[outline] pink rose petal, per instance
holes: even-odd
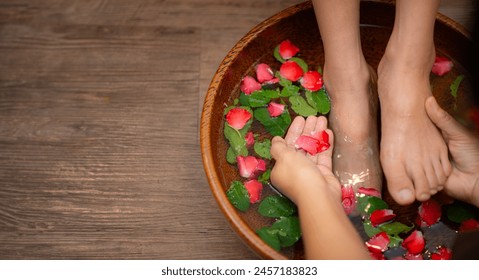
[[[279,116],[283,113],[285,109],[285,105],[283,104],[278,103],[274,102],[270,102],[267,108],[269,113],[271,117],[275,117]]]
[[[351,185],[341,186],[342,198],[342,205],[345,211],[348,215],[352,213],[355,209],[356,203],[355,194],[352,186]]]
[[[431,70],[431,72],[435,74],[435,75],[442,76],[449,72],[453,67],[453,63],[448,58],[436,56],[435,61]]]
[[[274,77],[273,72],[270,66],[264,63],[263,63],[256,65],[256,77],[258,82],[261,83],[267,82],[273,79]]]
[[[254,135],[250,130],[247,134],[246,132],[245,139],[247,147],[249,147],[253,146],[255,141],[254,136]]]
[[[239,156],[237,157],[237,161],[239,172],[241,177],[246,178],[253,178],[257,176],[259,172],[267,170],[266,169],[266,165],[265,161],[261,159],[257,159],[256,157],[252,156]]]
[[[389,209],[381,209],[379,210],[375,210],[370,216],[370,220],[372,225],[375,227],[386,222],[390,221],[396,217],[396,214],[393,213],[393,210]]]
[[[281,42],[279,46],[279,52],[280,56],[284,59],[288,59],[294,56],[299,52],[299,48],[293,44],[292,44],[290,40],[286,40],[282,42]]]
[[[428,201],[422,202],[418,209],[418,213],[420,218],[421,224],[419,225],[424,226],[430,226],[436,223],[440,220],[441,214],[441,207],[438,202],[433,199],[429,199]]]
[[[303,74],[303,70],[302,69],[296,62],[292,61],[287,61],[282,64],[280,68],[280,72],[281,76],[293,82],[299,80]]]
[[[374,188],[369,188],[361,187],[358,189],[358,193],[359,195],[370,196],[374,196],[380,198],[381,198],[381,194],[378,190]]]
[[[244,184],[245,188],[247,189],[250,199],[250,203],[255,203],[259,201],[261,197],[261,193],[264,185],[255,179],[251,179],[253,180],[246,181]]]
[[[387,250],[390,239],[386,232],[380,232],[374,236],[368,241],[365,243],[369,251],[375,253],[381,253]]]
[[[320,73],[316,71],[309,71],[305,73],[304,74],[300,81],[301,85],[306,89],[312,91],[317,91],[321,89],[323,85],[323,82],[322,77]]]
[[[245,76],[242,80],[241,82],[240,89],[243,92],[247,95],[250,95],[252,92],[257,91],[261,89],[261,84],[256,81],[253,77],[249,76]]]
[[[422,232],[415,230],[402,242],[402,246],[410,253],[414,255],[422,252],[425,246],[425,243],[424,238]]]
[[[452,259],[452,250],[449,249],[449,248],[441,246],[441,247],[438,248],[437,251],[431,254],[431,260],[448,260]]]
[[[241,108],[234,108],[230,110],[229,110],[227,114],[226,115],[226,121],[231,127],[236,129],[238,130],[243,128],[247,122],[251,119],[252,115],[248,110]]]

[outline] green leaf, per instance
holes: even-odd
[[[280,93],[279,88],[276,90],[269,90],[265,89],[261,91],[263,95],[271,99],[278,98],[280,97]]]
[[[372,237],[381,232],[381,230],[379,228],[375,227],[372,225],[370,220],[365,220],[363,223],[363,227],[366,234],[370,237]]]
[[[279,53],[279,45],[277,45],[274,50],[274,53],[273,54],[276,59],[277,60],[282,63],[286,62],[285,61],[281,56]]]
[[[321,88],[321,90],[315,92],[307,91],[305,93],[308,104],[310,105],[317,110],[320,114],[324,115],[328,113],[329,113],[331,105],[330,100],[325,90]]]
[[[322,65],[319,65],[317,71],[322,75],[323,74],[323,70],[321,66]]]
[[[298,93],[300,88],[298,86],[294,85],[290,84],[292,85],[284,86],[280,93],[281,96],[284,97],[288,97],[299,94]]]
[[[272,136],[282,136],[286,133],[287,129],[291,123],[291,118],[288,110],[284,110],[280,116],[276,117],[271,117],[267,109],[268,108],[259,108],[254,111],[254,118],[258,120]]]
[[[462,202],[457,201],[452,204],[450,204],[447,208],[447,216],[450,221],[457,223],[461,223],[464,221],[475,217],[474,213],[471,210],[472,207],[470,205],[463,202]]]
[[[262,90],[258,91],[256,91],[252,93],[248,96],[248,102],[250,107],[254,107],[253,108],[266,106],[269,102],[271,98],[265,95],[264,95]]]
[[[232,164],[236,163],[236,154],[232,147],[230,146],[227,151],[226,158],[228,163]]]
[[[297,212],[295,204],[285,197],[278,195],[273,195],[267,197],[263,199],[258,208],[258,212],[263,216],[268,217],[272,217],[276,218],[281,217],[288,217],[292,215]]]
[[[450,86],[451,95],[455,98],[457,98],[457,95],[458,89],[461,83],[464,78],[464,75],[459,75],[453,82]]]
[[[226,193],[229,200],[232,204],[234,206],[239,210],[244,212],[245,211],[249,209],[250,203],[249,195],[247,190],[241,182],[237,181],[233,181],[230,186]]]
[[[267,169],[266,171],[261,174],[258,178],[258,181],[263,184],[265,184],[269,181],[271,172],[271,169]]]
[[[278,230],[274,229],[272,229],[269,227],[264,227],[255,231],[258,235],[264,242],[277,251],[281,250],[281,246],[279,238],[277,234]]]
[[[241,92],[239,97],[239,101],[242,106],[250,106],[249,101],[249,96],[247,95],[243,92]]]
[[[297,114],[305,117],[313,115],[316,115],[317,113],[316,109],[315,109],[309,105],[303,97],[298,95],[294,95],[288,98],[291,104],[291,107]]]
[[[264,141],[256,141],[254,145],[254,150],[257,154],[263,158],[270,159],[272,158],[270,151],[271,147],[271,140],[267,139],[262,140]]]
[[[408,226],[402,223],[398,222],[391,222],[393,223],[383,224],[380,226],[379,227],[381,231],[385,231],[388,235],[397,235],[401,233],[406,233],[413,229],[415,227],[413,226]]]
[[[403,239],[397,236],[389,236],[390,240],[390,241],[388,245],[389,248],[400,247],[398,246],[402,243]]]
[[[293,61],[297,63],[302,69],[305,74],[308,70],[308,66],[306,62],[302,59],[297,57],[293,57],[288,60]]]
[[[370,214],[376,210],[381,209],[388,209],[389,207],[386,202],[379,198],[372,196],[365,196],[361,197],[358,197],[358,203],[357,208],[360,212],[362,215]]]
[[[230,159],[234,157],[235,158],[240,155],[243,156],[247,156],[248,154],[248,150],[247,150],[245,137],[237,130],[231,127],[225,123],[224,130],[224,134],[230,145],[230,147],[233,153],[229,155]],[[227,160],[228,158],[228,151],[227,153]]]
[[[299,219],[295,215],[290,217],[283,217],[276,221],[271,227],[271,229],[277,229],[277,235],[280,241],[281,247],[287,247],[291,246],[298,241],[301,236],[301,231]]]

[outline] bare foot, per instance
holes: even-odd
[[[435,55],[434,47],[430,47],[430,53],[422,60],[409,53],[392,52],[391,48],[387,50],[378,67],[378,87],[381,111],[382,132],[380,150],[380,157],[382,165],[388,184],[388,189],[391,195],[397,203],[404,205],[412,203],[416,199],[423,202],[442,189],[451,170],[447,147],[439,131],[427,116],[424,106],[425,99],[432,95],[429,80],[429,75]]]
[[[332,106],[329,118],[330,126],[335,135],[335,145],[333,159],[333,171],[340,181],[341,185],[350,185],[356,190],[360,187],[374,188],[381,191],[382,181],[382,174],[379,162],[377,127],[377,95],[372,89],[376,87],[371,85],[371,80],[376,80],[374,71],[364,62],[359,69],[329,69],[327,63],[324,68],[324,75],[325,85],[332,100]]]

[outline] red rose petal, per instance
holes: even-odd
[[[428,201],[422,202],[418,209],[418,213],[421,220],[421,226],[430,226],[436,223],[440,220],[441,214],[441,207],[438,202],[433,199],[429,199]]]
[[[246,132],[245,139],[247,147],[249,147],[253,146],[255,141],[254,136],[254,135],[250,130],[247,134]]]
[[[255,203],[259,201],[261,197],[261,194],[263,187],[262,183],[261,183],[255,179],[251,179],[253,180],[246,181],[244,184],[244,185],[248,192],[250,199],[250,203]]]
[[[374,188],[370,188],[360,187],[358,190],[358,194],[368,196],[374,196],[380,198],[381,198],[381,194],[378,190]]]
[[[279,46],[279,53],[283,59],[288,59],[294,56],[299,52],[299,48],[290,42],[290,40],[284,40],[286,41],[281,42]]]
[[[329,140],[329,136],[326,131],[322,131],[314,133],[310,136],[306,135],[302,135],[297,139],[295,143],[295,147],[298,149],[302,149],[307,152],[311,155],[315,155],[326,150],[330,147]]]
[[[283,104],[278,103],[274,102],[270,102],[267,108],[269,113],[271,117],[276,117],[280,115],[284,112],[285,108],[285,105]]]
[[[441,247],[438,248],[437,251],[431,254],[431,260],[448,260],[452,259],[452,250],[449,249],[449,248],[441,246]]]
[[[256,76],[257,80],[259,83],[263,83],[272,80],[274,77],[273,72],[270,66],[264,63],[263,63],[256,65]]]
[[[302,69],[296,62],[292,61],[287,61],[282,64],[280,68],[280,72],[281,76],[291,81],[296,81],[303,75],[303,71]]]
[[[396,214],[393,213],[393,210],[389,209],[381,209],[379,210],[375,210],[370,216],[370,220],[372,225],[375,227],[386,222],[390,221],[396,217]]]
[[[452,69],[453,65],[452,60],[451,62],[448,58],[436,56],[435,61],[431,70],[431,72],[435,74],[435,75],[442,76],[449,72]]]
[[[422,232],[415,230],[402,242],[402,246],[410,253],[414,255],[422,252],[424,248],[425,244],[424,238]]]
[[[462,222],[459,228],[459,232],[463,232],[473,230],[479,228],[479,221],[478,221],[473,218],[466,220]]]
[[[365,243],[369,251],[375,253],[381,253],[387,250],[390,239],[386,232],[380,232],[374,236],[368,241]]]
[[[230,110],[229,110],[227,114],[226,115],[226,120],[228,124],[229,125],[233,128],[238,129],[238,130],[243,128],[247,122],[251,119],[252,115],[248,110],[241,108],[234,108]]]
[[[345,211],[348,215],[352,213],[354,211],[356,203],[355,194],[352,186],[350,185],[344,186],[344,184],[341,188],[342,196],[342,205]]]
[[[266,164],[264,160],[258,159],[256,157],[252,156],[239,156],[237,157],[237,161],[239,172],[241,177],[246,178],[252,178],[256,176],[259,172],[267,170],[266,169]]]
[[[306,89],[312,91],[316,91],[321,89],[322,88],[323,82],[322,77],[320,73],[316,71],[309,71],[305,73],[304,74],[300,81],[301,85]]]
[[[252,92],[257,91],[261,89],[261,84],[256,81],[253,77],[249,76],[245,76],[242,80],[241,82],[240,89],[243,92],[247,95],[250,95]]]

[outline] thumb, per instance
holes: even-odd
[[[426,99],[426,103],[425,105],[427,114],[431,120],[438,128],[442,130],[443,134],[449,139],[456,139],[461,137],[464,133],[464,129],[461,124],[460,124],[450,115],[444,110],[440,107],[435,98],[431,96]]]
[[[272,145],[270,151],[270,152],[272,156],[275,160],[278,160],[281,155],[284,154],[285,150],[287,150],[288,147],[286,141],[282,138],[278,136],[275,136],[272,140]]]

